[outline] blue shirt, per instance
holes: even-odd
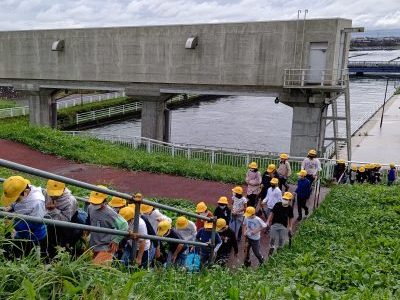
[[[309,180],[305,178],[303,178],[298,180],[298,185],[296,191],[297,197],[301,199],[307,199],[310,197],[311,191],[311,184]]]
[[[203,243],[211,242],[211,238],[212,230],[206,230],[205,228],[201,228],[198,232],[196,236],[196,240]],[[215,245],[221,244],[222,242],[220,237],[218,233],[216,231],[215,238]],[[211,253],[211,248],[209,247],[201,247],[201,252],[204,253]]]
[[[393,168],[391,168],[388,173],[388,181],[393,181],[395,180],[395,176],[396,170]]]

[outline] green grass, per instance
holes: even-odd
[[[292,249],[286,248],[270,259],[268,264],[257,270],[249,269],[239,269],[231,270],[215,267],[197,274],[189,274],[181,270],[161,270],[130,272],[121,267],[96,267],[91,264],[87,255],[74,262],[63,252],[53,263],[46,265],[32,256],[20,261],[6,261],[0,252],[0,299],[167,299],[369,299],[400,299],[400,211],[399,186],[393,187],[362,185],[364,186],[337,186],[329,194],[316,213],[304,222],[294,238]]]
[[[394,95],[399,95],[400,93],[400,87],[397,87],[396,92],[395,90]]]
[[[196,159],[190,160],[179,157],[173,157],[161,154],[150,154],[142,150],[137,150],[122,146],[85,137],[73,137],[61,131],[55,131],[48,128],[35,126],[30,126],[26,118],[13,118],[15,119],[0,120],[0,138],[16,141],[27,145],[32,148],[42,152],[52,154],[79,162],[101,165],[112,166],[130,170],[137,170],[175,175],[199,179],[241,184],[244,180],[246,168],[241,168],[219,165],[213,165]]]
[[[0,98],[0,109],[8,108],[12,108],[16,106],[16,102],[12,100],[9,100]]]
[[[117,98],[96,102],[84,104],[62,109],[59,110],[57,115],[58,123],[64,125],[62,126],[75,124],[76,114],[85,112],[107,108],[126,104],[134,102],[131,98],[124,97]]]

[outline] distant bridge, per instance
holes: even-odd
[[[396,73],[400,74],[400,61],[349,61],[348,64],[349,73],[363,74],[366,73]]]

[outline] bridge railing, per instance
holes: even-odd
[[[346,69],[339,70],[333,69],[320,69],[322,70],[314,69],[284,69],[284,87],[295,87],[320,86],[345,86],[348,81],[348,70]]]
[[[109,117],[120,115],[124,115],[132,112],[141,110],[142,106],[142,102],[133,102],[135,103],[131,103],[118,106],[115,106],[98,110],[95,110],[76,114],[75,120],[76,124],[80,124],[98,120],[106,118],[111,118]]]
[[[351,61],[348,63],[348,67],[389,67],[391,66],[396,67],[400,67],[400,61]]]
[[[84,95],[80,96],[70,99],[68,99],[57,101],[57,109],[61,109],[76,106],[78,105],[90,103],[102,101],[116,98],[123,97],[125,96],[125,92],[121,91],[117,91],[119,92],[113,92],[100,94]]]
[[[0,109],[0,119],[5,118],[21,116],[24,116],[29,114],[29,107],[27,106],[23,106],[21,107],[17,107]]]

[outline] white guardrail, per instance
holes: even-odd
[[[195,159],[207,162],[213,164],[225,165],[239,167],[247,167],[250,162],[255,161],[263,168],[272,163],[279,164],[279,153],[275,152],[260,152],[242,149],[226,148],[215,147],[185,144],[181,144],[169,143],[142,137],[129,137],[100,133],[95,133],[83,131],[64,131],[74,136],[81,136],[93,138],[125,146],[130,148],[142,150],[147,152],[168,155],[175,157],[183,157],[189,159]],[[323,169],[320,177],[328,179],[332,178],[333,168],[336,163],[335,160],[320,158]],[[290,162],[293,172],[298,172],[301,168],[301,163],[305,157],[290,157]]]
[[[113,92],[109,93],[89,95],[76,97],[71,99],[61,100],[57,101],[57,109],[61,109],[79,105],[107,100],[125,96],[125,92]],[[5,118],[21,116],[29,115],[29,106],[23,106],[21,107],[16,107],[10,108],[0,109],[0,119]]]

